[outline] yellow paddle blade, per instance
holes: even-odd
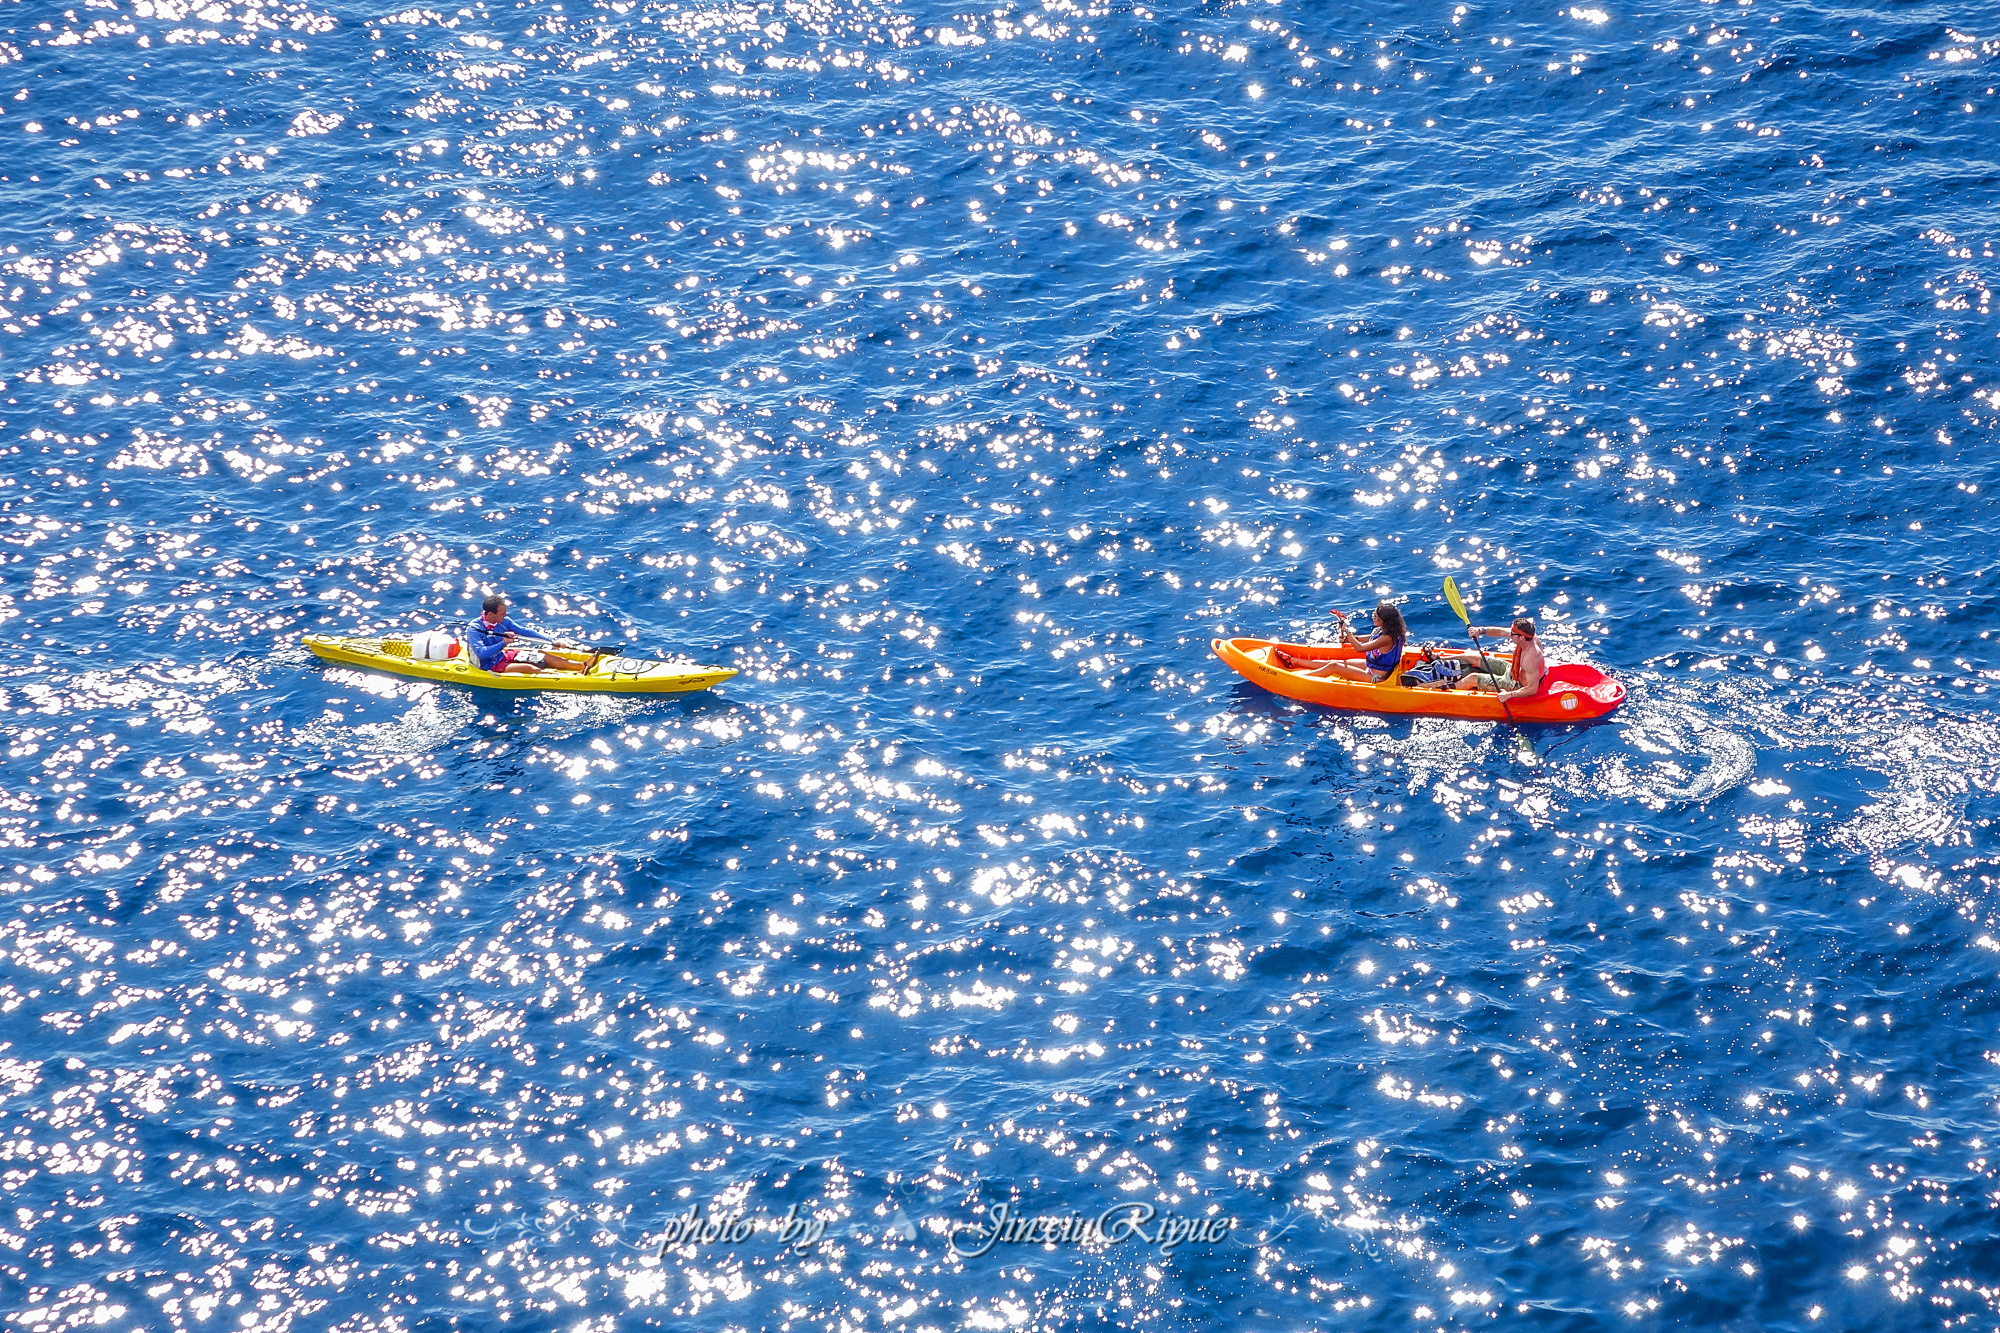
[[[1460,619],[1469,626],[1470,621],[1458,588],[1453,578],[1446,576],[1443,585],[1443,592],[1451,608]]]

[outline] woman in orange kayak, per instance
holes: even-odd
[[[1341,677],[1378,683],[1387,679],[1400,664],[1408,632],[1399,608],[1384,600],[1373,611],[1374,636],[1363,642],[1354,634],[1344,614],[1336,610],[1334,614],[1339,620],[1343,645],[1360,649],[1364,653],[1363,665],[1339,661],[1329,661],[1302,667],[1289,655],[1274,647],[1272,657],[1276,665],[1304,676]]]

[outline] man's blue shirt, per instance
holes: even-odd
[[[471,618],[466,631],[467,643],[480,668],[489,672],[494,670],[507,646],[505,635],[510,634],[523,638],[548,642],[550,637],[527,628],[506,616],[497,624],[489,624],[482,615]]]

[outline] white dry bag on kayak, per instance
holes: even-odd
[[[442,631],[427,631],[414,635],[411,642],[411,657],[417,660],[430,661],[444,661],[456,657],[460,649],[458,642],[452,635]]]

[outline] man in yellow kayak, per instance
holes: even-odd
[[[1497,663],[1477,652],[1460,651],[1444,656],[1464,668],[1456,684],[1448,687],[1463,691],[1494,692],[1507,699],[1534,694],[1540,689],[1546,670],[1546,663],[1535,636],[1533,620],[1520,617],[1509,627],[1472,627],[1470,631],[1475,641],[1482,637],[1511,637],[1514,644],[1513,664]]]
[[[589,657],[514,645],[517,640],[531,640],[561,647],[555,640],[513,621],[508,615],[508,604],[502,595],[494,594],[484,598],[481,615],[469,622],[466,634],[467,645],[481,669],[497,674],[539,674],[545,671],[583,672],[589,669]]]

